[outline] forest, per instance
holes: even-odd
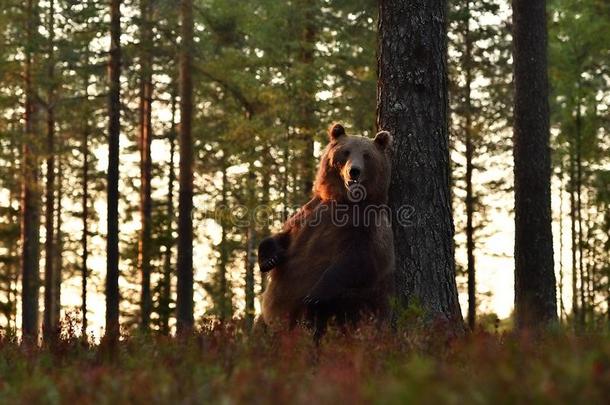
[[[250,0],[0,0],[0,403],[173,403],[297,403],[351,401],[355,403],[490,403],[604,403],[610,387],[610,4],[604,0]],[[391,135],[388,205],[392,221],[392,267],[391,320],[383,327],[368,317],[347,328],[336,319],[319,340],[308,323],[277,332],[265,326],[263,299],[281,266],[265,274],[259,267],[258,246],[311,199],[336,122],[350,134],[373,138],[383,130]]]

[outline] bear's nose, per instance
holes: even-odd
[[[351,167],[353,168],[350,168],[349,173],[350,179],[355,180],[357,180],[359,177],[361,172],[359,168],[355,167]]]

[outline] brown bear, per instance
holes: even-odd
[[[357,321],[363,314],[371,314],[386,320],[389,313],[389,300],[393,289],[394,257],[393,238],[387,201],[391,167],[390,160],[392,137],[387,131],[379,132],[374,139],[361,136],[347,135],[342,125],[336,124],[329,130],[329,144],[323,152],[313,190],[314,198],[288,220],[280,233],[264,239],[259,246],[259,265],[262,271],[269,271],[269,281],[262,300],[262,320],[273,329],[292,328],[298,321],[305,320],[314,326],[316,337],[321,336],[328,320],[333,317],[340,323]]]

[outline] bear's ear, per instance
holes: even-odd
[[[375,144],[383,150],[385,150],[392,146],[392,143],[393,139],[391,135],[388,131],[381,131],[376,134],[376,135],[374,139]]]
[[[328,131],[329,138],[330,142],[336,140],[346,134],[345,131],[344,127],[340,124],[332,124]]]

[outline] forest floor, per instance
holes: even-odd
[[[19,346],[13,338],[5,337],[0,341],[0,403],[57,404],[189,403],[322,404],[399,404],[422,403],[430,404],[511,403],[607,403],[610,391],[610,340],[607,332],[577,336],[563,330],[536,336],[481,332],[457,338],[447,338],[431,329],[383,334],[367,326],[348,335],[330,331],[318,348],[312,342],[311,336],[303,329],[279,336],[243,333],[238,325],[208,326],[189,339],[143,336],[124,339],[113,351],[104,346],[90,345],[68,335],[51,347],[36,348]]]

